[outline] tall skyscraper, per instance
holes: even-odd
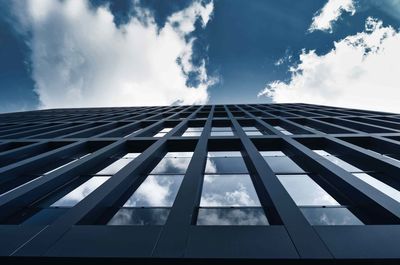
[[[311,260],[320,264],[344,264],[364,262],[395,263],[400,261],[400,114],[387,113],[304,104],[242,104],[236,105],[174,106],[109,108],[58,109],[2,114],[0,120],[0,261],[29,263],[33,261],[101,263],[135,262],[183,264],[242,263],[308,264]]]

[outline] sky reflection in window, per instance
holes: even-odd
[[[201,199],[200,206],[204,207],[209,206],[261,206],[252,182],[249,175],[205,175],[204,178],[203,189]]]

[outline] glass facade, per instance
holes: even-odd
[[[108,225],[163,225],[167,218],[169,211],[173,204],[193,154],[192,152],[168,152],[155,167],[130,197],[112,218],[108,221]]]

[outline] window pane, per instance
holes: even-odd
[[[307,175],[278,175],[277,177],[288,192],[297,205],[304,206],[308,205],[312,206],[321,205],[319,206],[332,205],[339,205],[339,203]]]
[[[122,158],[127,159],[133,159],[140,155],[142,153],[129,153],[125,154]]]
[[[242,127],[243,130],[248,131],[258,131],[258,129],[256,127],[252,126],[246,126]]]
[[[159,163],[152,171],[151,174],[185,174],[185,173],[190,162],[191,158],[185,157],[164,157]]]
[[[211,151],[206,155],[209,157],[242,157],[241,152],[239,151]]]
[[[285,129],[279,126],[274,126],[274,128],[278,130],[282,133],[286,135],[292,135],[292,133]]]
[[[172,206],[180,186],[183,179],[183,175],[149,175],[143,183],[139,187],[123,206],[124,207],[170,207]]]
[[[267,219],[262,208],[200,208],[198,214],[197,225],[267,225],[269,224]]]
[[[211,134],[211,136],[234,136],[234,133],[231,131],[222,132],[224,131],[212,131]]]
[[[186,132],[195,132],[193,131],[202,132],[203,131],[203,127],[188,127],[186,130]]]
[[[201,133],[203,132],[199,131],[187,131],[183,133],[182,136],[187,137],[197,137],[201,136]]]
[[[108,177],[92,177],[92,178],[88,180],[72,191],[51,205],[51,207],[72,207],[74,206],[83,199],[96,189],[102,184],[110,178]]]
[[[120,159],[119,159],[108,166],[95,174],[96,175],[114,175],[129,163],[133,160],[131,159],[122,158]]]
[[[246,135],[252,136],[259,135],[263,135],[261,132],[257,131],[245,131]]]
[[[334,208],[336,207],[318,208],[311,207],[309,208],[300,208],[302,212],[311,225],[362,225],[363,223],[346,208]]]
[[[333,163],[340,167],[349,172],[360,172],[364,171],[350,164],[335,156],[329,154],[327,155],[324,154],[327,153],[324,151],[322,152],[316,152]],[[325,155],[321,155],[323,154]]]
[[[249,175],[205,175],[204,180],[200,206],[206,207],[207,206],[261,206],[255,190],[252,182]]]
[[[163,157],[186,157],[191,158],[193,156],[193,152],[169,152]]]
[[[244,161],[242,157],[208,157],[207,160],[206,164],[205,173],[247,173],[248,171]]]
[[[356,173],[352,175],[354,175],[370,185],[380,191],[397,201],[400,202],[400,192],[397,190],[388,185],[381,181],[365,173]]]
[[[169,209],[161,208],[121,208],[108,223],[108,225],[164,225],[167,219],[169,213]]]
[[[230,127],[212,127],[211,131],[212,130],[214,132],[221,132],[232,131],[232,128]]]
[[[263,156],[287,156],[281,151],[260,151],[260,154]]]
[[[293,161],[288,157],[286,156],[278,156],[274,157],[270,156],[265,156],[264,159],[275,173],[304,173],[304,170],[303,170]]]

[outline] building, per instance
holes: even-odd
[[[49,262],[83,262],[96,264],[126,262],[186,264],[238,263],[253,264],[311,264],[347,264],[351,263],[400,264],[400,114],[387,113],[302,104],[236,105],[174,106],[116,108],[58,109],[2,114],[0,120],[0,260],[16,263]]]

